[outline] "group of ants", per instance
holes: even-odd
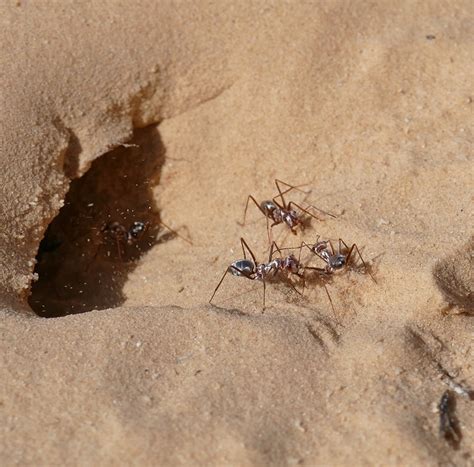
[[[357,245],[353,243],[350,247],[339,237],[336,250],[330,240],[324,240],[317,237],[315,243],[310,244],[303,241],[296,247],[280,247],[272,238],[272,228],[283,223],[293,234],[305,228],[312,219],[325,220],[316,215],[314,211],[333,218],[338,216],[308,204],[306,208],[293,201],[286,202],[285,195],[294,190],[307,194],[311,193],[300,188],[305,185],[294,186],[275,178],[274,182],[278,192],[276,196],[258,203],[253,195],[248,196],[241,225],[245,225],[249,205],[252,201],[266,219],[268,240],[270,246],[268,260],[264,262],[258,262],[252,250],[244,238],[240,239],[243,254],[243,258],[233,262],[227,267],[213,292],[209,302],[211,303],[227,274],[263,283],[263,309],[265,309],[266,282],[276,278],[280,279],[299,294],[303,294],[308,274],[317,279],[324,287],[334,313],[334,306],[325,282],[335,274],[351,269],[359,271],[359,265],[376,282],[361,254]],[[474,392],[455,382],[453,377],[438,364],[438,371],[450,389],[444,392],[439,405],[440,433],[453,447],[457,447],[461,439],[459,424],[454,412],[455,404],[454,395],[457,394],[474,400]],[[118,222],[108,223],[101,232],[116,242],[119,258],[122,259],[124,246],[135,244],[148,228],[148,222],[134,221],[128,229]],[[305,248],[322,262],[321,267],[305,265],[301,260],[301,253]],[[161,225],[188,243],[193,243],[175,231],[159,220]],[[302,286],[302,290],[298,291],[292,281],[295,276]],[[294,253],[284,254],[287,250],[299,250],[298,258]]]
[[[243,221],[240,225],[245,225],[249,206],[252,202],[266,219],[269,247],[269,254],[267,262],[258,262],[252,250],[244,238],[239,239],[244,257],[233,262],[228,266],[214,290],[209,301],[211,303],[228,273],[232,275],[263,283],[263,311],[266,306],[266,282],[277,280],[285,283],[300,295],[304,293],[305,286],[309,273],[312,279],[320,279],[334,312],[334,306],[325,281],[334,275],[350,268],[359,270],[358,266],[362,265],[364,273],[368,273],[374,282],[376,282],[369,270],[357,245],[353,243],[350,247],[339,237],[336,249],[330,240],[323,240],[318,236],[315,243],[310,244],[303,241],[298,247],[280,247],[272,238],[272,227],[282,224],[294,234],[306,227],[312,219],[323,221],[325,216],[336,218],[337,216],[310,204],[304,207],[293,201],[287,201],[286,196],[293,190],[309,195],[310,191],[302,190],[305,185],[294,186],[275,178],[277,194],[273,197],[259,203],[254,196],[249,195],[245,207]],[[112,222],[103,228],[103,233],[116,242],[119,258],[122,259],[122,245],[132,245],[137,242],[147,229],[148,223],[135,220],[128,229],[118,222]],[[301,262],[302,249],[307,249],[322,261],[320,268]],[[190,243],[189,239],[183,237],[160,220],[160,224],[177,236]],[[301,292],[296,287],[291,279],[296,279],[301,285]],[[300,251],[297,257],[295,253],[284,254],[287,250]]]

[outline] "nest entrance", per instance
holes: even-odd
[[[133,139],[127,147],[120,147],[94,161],[85,176],[72,181],[63,207],[49,226],[39,248],[35,270],[39,279],[32,284],[29,305],[41,317],[55,317],[118,306],[126,300],[122,291],[128,275],[135,267],[139,257],[157,243],[171,237],[171,232],[159,237],[160,215],[155,205],[152,189],[158,184],[165,155],[165,150],[156,126],[135,131]],[[124,232],[129,232],[136,221],[146,224],[145,230],[134,238],[127,238]],[[123,227],[122,236],[112,233],[117,224]]]

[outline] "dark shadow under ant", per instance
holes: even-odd
[[[213,293],[209,301],[211,303],[217,291],[228,273],[234,276],[244,277],[251,280],[260,281],[263,285],[263,310],[265,310],[266,304],[266,282],[273,278],[279,273],[286,273],[287,282],[297,293],[301,294],[288,279],[293,275],[297,276],[304,281],[304,267],[300,264],[300,259],[295,257],[293,254],[286,256],[281,256],[281,249],[277,246],[275,242],[272,242],[269,255],[268,262],[264,263],[257,262],[254,254],[244,239],[241,237],[241,244],[244,258],[231,263],[222,276]],[[275,258],[273,257],[276,252],[280,253],[280,257]],[[250,255],[251,259],[247,259],[246,250]]]
[[[302,215],[295,208],[299,210],[312,218],[322,221],[323,220],[300,205],[292,201],[286,203],[284,195],[293,190],[296,190],[307,194],[311,193],[301,190],[298,186],[294,186],[275,178],[275,184],[279,194],[269,200],[265,200],[260,203],[251,195],[248,196],[244,212],[243,221],[241,225],[245,225],[247,212],[250,200],[252,201],[266,218],[269,243],[272,243],[271,234],[271,229],[275,226],[283,223],[287,225],[293,234],[297,234],[296,228],[304,229],[307,223]],[[310,207],[318,211],[331,217],[336,218],[336,216],[320,209],[310,204]],[[280,184],[289,188],[282,190]],[[270,226],[270,220],[274,222]],[[276,201],[279,197],[280,201]]]

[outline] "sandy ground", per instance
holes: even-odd
[[[440,436],[438,405],[445,390],[474,387],[473,260],[474,255],[472,117],[473,107],[472,2],[169,2],[19,2],[0,4],[1,71],[0,276],[0,455],[3,465],[474,465],[474,402],[461,395],[453,396],[458,440],[451,442]],[[271,231],[278,244],[292,246],[321,237],[358,244],[376,282],[359,266],[328,281],[333,310],[320,280],[309,279],[303,297],[283,283],[268,283],[263,313],[261,284],[228,275],[210,305],[208,300],[229,263],[241,258],[240,237],[245,237],[260,262],[269,257],[265,218],[250,204],[246,226],[240,225],[249,193],[259,201],[276,196],[275,178],[304,187],[310,193],[290,192],[286,198],[302,205],[312,204],[337,216],[315,220],[295,237],[281,224]],[[129,245],[115,241],[109,226],[116,221],[128,229],[136,220],[147,224],[146,232]],[[305,264],[323,265],[308,252],[301,256]]]

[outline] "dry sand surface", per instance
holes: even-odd
[[[471,1],[194,1],[1,1],[0,6],[0,212],[2,220],[0,231],[0,464],[5,465],[398,465],[403,466],[474,465],[474,405],[465,389],[474,386],[473,225],[473,5]],[[309,275],[303,297],[284,282],[266,284],[267,308],[262,313],[262,284],[227,275],[211,306],[208,301],[227,266],[241,257],[240,236],[245,238],[261,262],[269,256],[265,218],[252,203],[245,226],[240,225],[248,194],[260,201],[276,195],[275,178],[299,185],[311,193],[292,190],[286,198],[304,206],[312,204],[338,217],[322,215],[295,237],[281,224],[272,229],[273,238],[289,247],[318,237],[357,243],[368,266],[366,272],[360,263],[327,281],[334,311],[318,275]],[[110,223],[118,222],[127,229],[138,220],[148,229],[129,244],[114,241]],[[440,436],[439,402],[445,390],[452,390],[449,412],[454,426],[450,440]],[[307,250],[301,260],[315,267],[323,264]]]

